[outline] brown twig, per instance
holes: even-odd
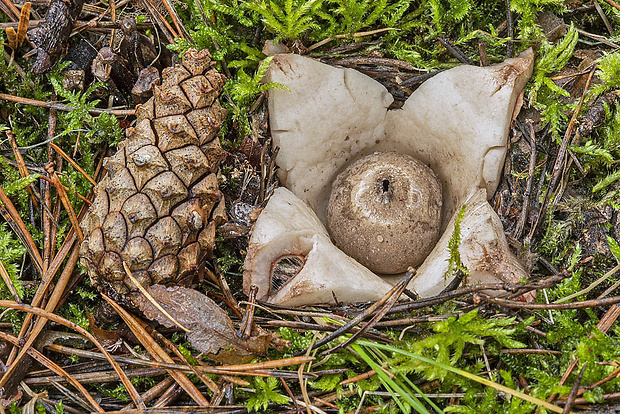
[[[174,43],[174,39],[179,37],[179,36],[170,25],[166,19],[161,14],[153,4],[148,0],[141,0],[141,2],[149,13],[154,21],[156,21],[158,25],[164,34],[169,43]]]
[[[20,175],[23,178],[27,178],[30,174],[25,163],[18,146],[15,138],[11,130],[7,130],[6,133],[11,145],[13,151]],[[38,201],[32,189],[31,183],[25,188],[31,197],[34,206],[37,207],[38,205]]]
[[[489,62],[486,50],[487,43],[483,40],[479,40],[478,45],[478,49],[480,57],[480,65],[481,67],[485,67],[489,65]]]
[[[0,307],[5,307],[34,314],[42,318],[48,319],[75,331],[84,336],[89,340],[104,354],[119,378],[138,407],[142,408],[146,408],[135,388],[129,379],[118,364],[96,338],[86,330],[77,324],[51,312],[25,304],[21,304],[6,300],[0,300]]]
[[[26,248],[32,260],[34,266],[39,274],[43,274],[43,260],[39,251],[29,231],[28,231],[17,210],[2,188],[0,186],[0,213],[10,226]]]
[[[1,1],[4,5],[10,12],[10,14],[7,13],[10,19],[14,21],[18,21],[19,20],[20,12],[10,0],[1,0]]]
[[[59,197],[69,217],[69,219],[77,236],[79,244],[83,241],[84,237],[76,214],[64,188],[54,168],[53,164],[48,164],[45,168],[49,176],[52,180],[52,182],[56,188]]]
[[[407,272],[406,276],[392,289],[390,290],[391,295],[385,303],[376,313],[359,331],[354,333],[345,341],[321,353],[321,355],[327,355],[344,348],[355,341],[383,318],[394,305],[401,295],[415,274],[415,270],[410,267]]]
[[[34,348],[30,347],[27,352],[32,357],[58,375],[63,377],[69,383],[75,387],[88,401],[94,410],[99,411],[103,411],[97,402],[85,388],[74,378],[61,367],[46,357]],[[0,331],[0,338],[11,343],[15,346],[19,346],[19,340],[15,337]]]
[[[480,299],[486,302],[512,309],[538,309],[545,310],[549,309],[554,310],[581,309],[593,308],[601,306],[606,306],[618,304],[620,303],[620,296],[594,300],[588,300],[577,302],[556,304],[556,303],[547,304],[545,303],[528,303],[489,297],[490,296],[480,295]]]
[[[90,200],[79,193],[75,191],[75,195],[81,200],[90,205],[92,204]],[[50,178],[43,175],[39,177],[39,178],[44,181],[49,182],[47,183],[53,184],[53,180]],[[63,185],[65,192],[67,191],[71,191],[69,187]],[[58,224],[55,219],[53,221],[55,225],[56,228],[59,228]]]
[[[190,40],[188,41],[193,42],[193,40],[189,34],[180,20],[178,15],[175,9],[170,4],[168,0],[161,0],[175,26],[179,34],[179,37],[185,39]]]
[[[607,3],[613,7],[620,11],[620,5],[614,1],[612,0],[603,0]]]
[[[43,276],[32,300],[31,305],[35,307],[38,307],[47,293],[50,286],[56,273],[57,272],[75,243],[76,237],[74,232],[70,230],[68,235],[55,258],[54,258],[47,271]],[[18,338],[22,338],[25,334],[33,317],[33,314],[28,313],[22,325]],[[12,363],[12,358],[9,357],[7,364]]]
[[[443,37],[438,37],[438,40],[448,51],[453,56],[460,62],[464,64],[474,66],[474,63],[458,48],[448,39]]]
[[[119,305],[103,293],[103,298],[108,302],[121,317],[153,358],[159,362],[170,363],[174,362],[170,356],[161,347],[132,316]],[[209,402],[189,379],[186,375],[175,370],[166,370],[199,406],[209,406]]]
[[[3,93],[0,93],[0,99],[7,101],[23,104],[39,107],[43,107],[68,112],[69,112],[75,109],[73,107],[57,103],[43,101],[15,96]],[[106,109],[94,108],[89,110],[90,113],[94,115],[99,115],[106,112],[119,117],[131,116],[135,115],[135,110],[120,110]]]
[[[16,302],[21,303],[22,301],[10,277],[10,276],[1,260],[0,262],[0,276],[9,290],[13,297]]]
[[[421,308],[435,305],[443,303],[449,300],[470,294],[488,290],[501,290],[523,294],[533,290],[539,290],[543,288],[548,288],[553,286],[572,274],[570,271],[565,271],[544,279],[523,285],[518,285],[502,283],[490,283],[464,287],[447,293],[435,296],[397,305],[392,308],[389,314],[408,311]]]
[[[316,359],[313,357],[294,357],[277,360],[248,364],[216,366],[190,366],[186,364],[169,363],[158,361],[141,359],[123,356],[112,356],[119,363],[155,368],[174,370],[189,373],[197,372],[207,374],[222,375],[265,376],[270,375],[277,376],[280,374],[272,369],[283,368],[310,362]],[[78,349],[56,344],[50,344],[45,347],[45,349],[67,355],[75,355],[79,357],[102,360],[106,359],[103,354],[96,352]],[[311,373],[308,377],[315,377]]]
[[[153,336],[155,340],[159,341],[161,343],[181,361],[186,361],[186,359],[175,344],[173,343],[155,329],[147,324],[143,320],[135,319],[141,327],[146,330],[146,332]],[[210,378],[200,371],[196,367],[192,365],[187,365],[191,370],[212,392],[217,393],[217,385]]]
[[[73,374],[73,378],[82,384],[91,384],[111,382],[118,382],[118,374],[113,370],[107,370],[105,371],[101,371]],[[166,370],[159,368],[136,368],[132,369],[126,369],[123,374],[128,378],[161,376],[166,374]],[[48,386],[53,384],[53,382],[66,383],[65,377],[59,376],[55,376],[51,377],[29,377],[23,380],[26,384],[36,386]]]
[[[282,320],[269,320],[264,324],[269,327],[287,327],[299,330],[307,330],[323,332],[330,332],[340,328],[340,326],[328,325],[322,325],[305,322]],[[377,340],[391,342],[391,336],[377,332],[364,332],[364,337]],[[385,326],[390,326],[389,321],[377,322],[377,326],[387,323]],[[354,328],[350,331],[354,333],[360,330],[357,328]]]
[[[382,307],[395,293],[406,285],[401,282],[388,291],[384,296],[354,318],[335,331],[313,344],[310,348],[315,349],[331,341],[348,332],[366,318]],[[410,281],[414,273],[411,268],[407,271],[407,276]],[[305,354],[307,350],[302,350],[293,355],[297,356]]]
[[[351,37],[355,38],[368,36],[388,31],[398,30],[394,28],[382,28],[380,29],[363,32],[359,32],[351,34],[343,34],[337,35],[333,37],[329,37],[312,45],[306,49],[305,54],[336,39],[341,39]]]
[[[340,382],[339,385],[346,385],[348,384],[357,382],[368,379],[377,374],[375,370],[370,370],[370,371],[355,376],[347,379]]]
[[[147,391],[143,395],[142,393],[142,398],[145,403],[147,403],[158,397],[160,395],[168,388],[174,383],[174,379],[172,377],[168,376]],[[123,411],[130,410],[134,407],[133,403],[126,405],[123,409]]]
[[[561,175],[566,157],[568,146],[572,138],[578,116],[585,99],[586,94],[589,89],[590,84],[596,68],[595,64],[591,70],[586,82],[583,93],[579,102],[574,111],[566,131],[553,167],[551,179],[549,184],[537,218],[529,233],[529,239],[531,240],[538,226],[541,221],[547,207],[555,190]]]
[[[244,313],[237,335],[242,339],[248,339],[251,335],[253,329],[255,325],[254,320],[255,307],[256,297],[258,290],[257,286],[253,285],[250,290],[248,302],[249,302]]]
[[[499,353],[506,354],[542,354],[561,355],[562,353],[563,352],[551,350],[537,349],[504,349]]]
[[[79,166],[80,165],[62,150],[62,149],[52,142],[50,142],[50,147],[55,151],[68,162],[94,186],[97,185],[96,181],[84,170]]]
[[[512,13],[510,4],[510,0],[505,0],[506,18],[507,31],[509,40],[507,40],[507,57],[512,59],[514,51],[514,44],[512,39],[514,38],[514,26]]]
[[[535,171],[537,154],[536,149],[536,136],[532,121],[528,119],[526,122],[528,132],[530,139],[530,159],[526,189],[524,194],[522,207],[517,224],[513,233],[513,237],[520,240],[527,219],[530,205],[530,198],[532,190]]]
[[[395,326],[410,325],[418,323],[435,322],[445,320],[451,317],[458,317],[462,315],[462,313],[451,313],[453,314],[438,315],[434,315],[419,317],[401,319],[389,320],[382,321],[377,323],[376,326],[386,327],[391,326]]]
[[[580,372],[576,378],[567,400],[566,399],[566,404],[563,410],[563,414],[570,414],[572,406],[575,401],[578,389],[586,367],[588,363],[584,363]]]
[[[58,302],[66,287],[77,262],[80,249],[76,246],[73,250],[64,269],[63,270],[45,307],[45,312],[53,313],[56,309]],[[0,388],[5,386],[10,377],[14,374],[19,364],[26,355],[31,346],[32,346],[45,326],[48,320],[45,318],[38,318],[21,349],[21,350],[10,364],[0,379]]]
[[[353,67],[362,65],[373,66],[382,66],[393,67],[409,71],[426,71],[426,70],[418,68],[408,62],[395,59],[383,58],[367,56],[350,56],[352,57],[333,58],[328,60],[331,65],[339,65],[349,67],[353,66]]]

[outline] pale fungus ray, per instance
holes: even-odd
[[[274,144],[280,147],[276,162],[281,183],[288,189],[278,189],[258,218],[251,237],[244,269],[244,287],[259,286],[258,299],[289,305],[377,300],[402,276],[394,275],[410,266],[417,267],[417,274],[408,287],[422,296],[437,294],[450,283],[452,277],[445,277],[448,266],[448,242],[453,232],[458,210],[465,204],[465,213],[460,224],[462,241],[459,250],[463,264],[469,272],[467,283],[498,281],[516,283],[529,275],[509,249],[500,220],[486,200],[496,191],[507,149],[508,131],[518,99],[532,71],[533,51],[527,50],[516,58],[488,67],[460,66],[437,75],[417,89],[400,109],[388,110],[393,98],[381,84],[355,70],[332,67],[302,56],[290,54],[276,55],[271,63],[268,81],[282,83],[287,89],[270,90],[269,99],[270,123]],[[380,173],[359,171],[348,177],[359,182],[341,188],[342,176],[375,152],[380,157],[387,153],[399,153],[394,164],[383,168]],[[273,277],[283,257],[304,258],[297,269],[275,283]],[[425,179],[401,173],[411,157],[430,171]],[[417,182],[429,183],[439,178],[441,192],[433,202]],[[337,209],[346,219],[334,222],[330,215]],[[333,207],[339,203],[351,203],[348,211]],[[433,207],[442,211],[435,221],[427,219],[434,216]],[[384,228],[364,225],[364,221],[384,224]],[[390,222],[389,215],[401,218],[401,222]],[[351,248],[344,239],[352,239],[357,247]],[[363,208],[363,200],[368,200],[374,207]],[[434,234],[426,240],[421,235]]]

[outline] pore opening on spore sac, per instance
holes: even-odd
[[[390,184],[389,180],[388,179],[384,179],[382,182],[382,189],[384,193],[388,192]]]

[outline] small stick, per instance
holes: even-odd
[[[339,326],[329,325],[322,325],[310,323],[284,320],[269,320],[265,324],[270,327],[288,327],[300,330],[309,330],[323,332],[333,331],[339,328]],[[391,337],[379,332],[366,332],[363,336],[368,338],[390,342],[391,342]],[[377,326],[391,322],[391,320],[377,323]],[[359,328],[353,328],[350,332],[357,332]]]
[[[451,313],[453,314],[440,315],[436,315],[420,317],[402,319],[390,320],[382,321],[376,324],[376,326],[393,326],[410,325],[418,323],[435,322],[445,320],[451,317],[459,317],[464,313]]]
[[[25,163],[18,146],[15,138],[11,130],[7,130],[6,133],[11,145],[13,151],[20,175],[23,178],[27,178],[30,174]],[[25,188],[31,197],[32,200],[35,207],[38,207],[38,201],[32,189],[32,185],[30,184]]]
[[[526,222],[530,204],[530,197],[532,189],[536,165],[536,159],[537,155],[536,150],[536,140],[535,133],[532,121],[528,119],[526,123],[530,139],[530,160],[528,174],[528,178],[526,186],[526,190],[523,197],[523,201],[521,213],[513,234],[513,238],[520,239]]]
[[[575,401],[578,389],[586,367],[588,363],[584,363],[584,364],[574,383],[567,400],[566,399],[566,404],[563,411],[563,414],[570,414],[572,406]]]
[[[469,294],[479,292],[485,290],[501,290],[525,293],[534,290],[551,287],[572,274],[570,271],[564,271],[550,277],[525,285],[514,285],[502,283],[490,283],[464,287],[445,294],[441,294],[436,296],[394,306],[389,313],[393,313],[404,312],[443,303],[449,300]]]
[[[105,371],[98,371],[94,372],[73,374],[73,376],[80,384],[94,384],[110,382],[118,382],[118,374],[113,370],[107,370]],[[159,368],[136,368],[132,369],[127,369],[124,375],[128,378],[161,376],[166,374],[166,370]],[[60,383],[66,383],[65,377],[60,376],[51,376],[47,377],[31,377],[24,379],[24,383],[35,386],[46,386],[51,385],[55,382]]]
[[[399,298],[415,274],[415,271],[411,266],[407,272],[406,276],[394,287],[397,289],[391,289],[391,295],[384,305],[359,331],[352,334],[350,338],[334,347],[322,352],[321,355],[327,355],[337,351],[347,346],[352,343],[363,334],[369,330],[373,326],[382,319],[393,306]]]
[[[77,262],[79,254],[79,246],[75,246],[69,259],[59,278],[45,307],[45,311],[52,313],[56,310],[58,302],[66,287]],[[36,340],[48,321],[46,318],[38,318],[35,323],[32,329],[29,333],[25,342],[15,358],[10,364],[0,379],[0,387],[5,386],[7,382],[29,350]]]
[[[14,21],[18,21],[19,20],[20,12],[14,4],[9,0],[1,0],[3,4],[7,7],[12,15],[9,15],[9,18]]]
[[[420,83],[422,83],[440,73],[444,71],[444,68],[439,70],[419,75],[416,75],[409,78],[400,83],[399,86],[403,87],[408,86],[414,85]]]
[[[242,339],[247,339],[251,336],[252,330],[254,326],[254,317],[256,296],[258,289],[257,285],[252,285],[250,291],[247,307],[242,319],[241,325],[237,333],[238,336]]]
[[[142,396],[144,402],[147,403],[158,397],[162,393],[169,387],[174,383],[174,379],[168,376],[144,393]],[[122,411],[130,410],[135,406],[132,402],[124,407]]]
[[[368,36],[388,31],[399,30],[394,28],[382,28],[376,30],[364,32],[359,32],[351,34],[343,34],[337,35],[333,37],[329,37],[312,45],[306,49],[305,53],[307,53],[334,40],[339,39],[350,37],[354,37],[355,38]]]
[[[553,168],[551,180],[549,184],[537,218],[529,234],[529,239],[531,240],[539,224],[547,206],[551,199],[553,193],[554,193],[562,171],[569,143],[576,125],[577,118],[584,102],[586,94],[589,89],[591,81],[596,69],[596,65],[594,65],[591,70],[586,82],[583,93],[580,100],[571,117]],[[580,134],[578,130],[576,134]]]
[[[507,57],[512,59],[514,51],[514,44],[512,40],[514,37],[514,26],[512,13],[511,11],[510,0],[505,0],[506,15],[507,31],[509,39],[507,42]]]
[[[8,223],[18,237],[26,247],[34,266],[39,274],[43,274],[43,260],[39,251],[29,231],[28,231],[17,210],[2,188],[0,186],[0,213]]]
[[[182,392],[182,388],[177,384],[173,384],[157,399],[152,408],[160,408],[165,407],[175,401],[180,397]]]
[[[179,36],[170,25],[153,4],[148,0],[141,0],[141,2],[145,7],[151,16],[157,23],[160,28],[163,32],[169,43],[174,43],[174,39],[179,37]]]
[[[511,309],[548,309],[555,310],[578,309],[585,309],[603,306],[615,305],[620,303],[620,296],[616,296],[604,299],[588,300],[578,302],[566,303],[553,303],[549,304],[543,303],[528,303],[489,297],[482,295],[480,297],[483,301]]]
[[[89,205],[93,204],[92,203],[89,199],[81,195],[80,193],[76,192],[75,194],[79,199],[83,201]],[[44,181],[49,182],[47,183],[53,184],[53,180],[50,178],[43,175],[39,177],[39,178]],[[51,218],[56,228],[59,228],[59,226],[55,219]],[[64,185],[62,185],[66,193],[66,191],[70,191],[70,188]]]
[[[164,350],[144,329],[136,320],[133,316],[132,316],[119,305],[103,293],[102,296],[114,309],[121,317],[154,359],[160,362],[171,363],[175,362],[172,359]],[[190,380],[187,376],[175,370],[166,370],[175,380],[199,406],[209,406],[209,402]]]
[[[75,387],[88,401],[95,410],[100,412],[103,411],[97,402],[83,386],[61,367],[46,357],[34,348],[30,347],[28,350],[28,354],[40,363],[48,368],[58,375],[64,377],[66,381]],[[17,338],[4,332],[0,331],[0,338],[11,343],[15,346],[19,346],[19,342]]]
[[[40,305],[45,295],[46,295],[56,273],[75,242],[76,238],[75,234],[71,228],[60,250],[48,268],[48,269],[43,275],[39,285],[30,305],[36,307]],[[31,322],[34,317],[32,313],[28,313],[25,318],[18,335],[18,339],[24,338]],[[11,365],[16,355],[16,348],[13,348],[7,360],[6,365]]]
[[[42,185],[44,193],[43,202],[44,210],[41,214],[43,218],[43,231],[44,235],[43,244],[43,263],[44,275],[47,271],[52,255],[52,246],[55,242],[52,237],[52,222],[54,219],[52,212],[51,189],[48,182],[43,182]],[[50,108],[48,118],[48,129],[47,134],[49,139],[54,137],[55,133],[57,118],[57,111]],[[48,163],[54,162],[53,161],[54,156],[48,145]],[[51,98],[55,99],[56,95],[52,94]]]
[[[544,354],[561,355],[562,353],[563,352],[551,350],[537,349],[504,349],[499,353],[506,354]]]
[[[332,333],[326,336],[312,345],[311,349],[317,348],[337,338],[341,335],[349,331],[368,316],[380,308],[402,287],[406,287],[406,284],[403,283],[404,279],[391,289],[380,299],[374,303],[363,312],[358,315],[347,323]],[[412,268],[409,268],[406,279],[410,280],[413,276],[414,272]],[[296,352],[295,356],[306,354],[306,350]]]
[[[51,320],[75,331],[84,336],[92,342],[106,357],[114,369],[117,375],[138,407],[143,409],[147,408],[144,404],[132,383],[120,367],[108,352],[99,342],[96,338],[85,329],[73,322],[53,313],[40,308],[25,304],[21,304],[6,300],[0,300],[0,306],[30,313],[43,318]]]
[[[0,99],[3,100],[22,104],[59,110],[67,112],[74,110],[73,107],[61,104],[20,97],[11,95],[10,94],[0,93]],[[94,108],[89,110],[89,114],[98,115],[106,112],[119,117],[131,116],[135,115],[135,110],[122,110],[104,109]]]
[[[80,228],[78,219],[74,209],[60,180],[54,169],[53,164],[48,164],[45,168],[53,183],[58,193],[60,199],[69,217],[70,221],[77,236],[79,244],[83,241],[84,237],[81,228]]]
[[[50,142],[50,146],[61,156],[68,162],[79,172],[94,186],[98,186],[97,185],[96,181],[91,177],[81,168],[77,162],[67,155],[62,149],[52,142]]]
[[[143,329],[161,343],[181,361],[187,361],[186,357],[179,351],[178,347],[169,340],[155,329],[150,326],[143,321],[136,318],[136,321]],[[210,378],[197,370],[197,367],[188,364],[188,366],[192,372],[214,393],[218,392],[217,384]]]
[[[12,279],[11,281],[10,276],[1,260],[0,262],[0,276],[9,290],[12,295],[13,295],[14,299],[17,303],[21,303],[23,301],[22,300],[17,291],[14,285]]]
[[[238,303],[231,291],[229,286],[224,276],[220,270],[218,266],[216,266],[215,269],[216,270],[217,282],[221,290],[224,294],[225,299],[227,303],[239,318],[243,318],[243,310],[240,308]]]
[[[366,65],[395,67],[401,69],[411,71],[428,72],[428,69],[417,68],[408,62],[395,59],[373,57],[361,56],[354,56],[350,57],[347,57],[331,59],[329,61],[330,64],[335,65],[349,66]]]
[[[170,315],[152,296],[132,274],[125,261],[123,261],[123,267],[126,273],[132,282],[138,289],[147,299],[150,302],[165,316],[178,327],[187,333],[192,332],[187,328],[186,328]]]
[[[377,374],[375,370],[371,370],[369,371],[347,379],[340,382],[339,385],[346,385],[352,383],[358,382],[362,380],[365,380]]]
[[[215,366],[190,366],[186,364],[160,362],[152,360],[135,358],[123,356],[112,356],[116,361],[120,363],[146,367],[180,371],[190,373],[196,372],[204,374],[254,376],[252,375],[266,376],[270,375],[277,376],[278,374],[274,369],[287,367],[315,361],[315,357],[292,357],[279,360],[268,361],[250,364]],[[45,349],[67,355],[75,355],[79,357],[101,360],[106,360],[105,356],[99,352],[88,351],[56,344],[45,345]],[[308,377],[317,376],[313,374]]]
[[[170,4],[168,0],[162,0],[162,4],[163,3],[179,34],[180,38],[186,39],[193,43],[193,40],[183,25],[179,20],[179,16],[177,15],[176,11]]]
[[[614,1],[612,0],[603,0],[607,3],[613,7],[620,11],[620,5]]]
[[[451,54],[460,62],[464,64],[475,66],[473,62],[459,49],[448,39],[443,37],[438,37],[438,40],[448,51]]]
[[[481,67],[485,67],[489,65],[488,57],[486,51],[486,42],[482,40],[479,40],[478,45],[478,49],[480,57],[480,65]]]
[[[594,2],[593,3],[596,10],[611,36],[614,36],[614,31],[608,19],[598,1]]]

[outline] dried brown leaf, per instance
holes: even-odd
[[[122,331],[111,331],[105,330],[97,326],[95,319],[91,313],[86,309],[86,315],[88,319],[90,328],[94,335],[100,342],[104,347],[108,348],[116,345],[119,341],[122,335]]]
[[[146,289],[159,305],[177,321],[191,331],[187,333],[187,338],[194,348],[206,354],[217,354],[220,349],[224,349],[226,362],[244,360],[249,356],[264,355],[269,344],[269,335],[258,335],[245,340],[238,337],[230,318],[214,301],[198,291],[180,286],[151,285]],[[177,327],[174,323],[159,310],[151,302],[141,295],[137,302],[139,308],[147,318],[154,320],[167,327]]]

